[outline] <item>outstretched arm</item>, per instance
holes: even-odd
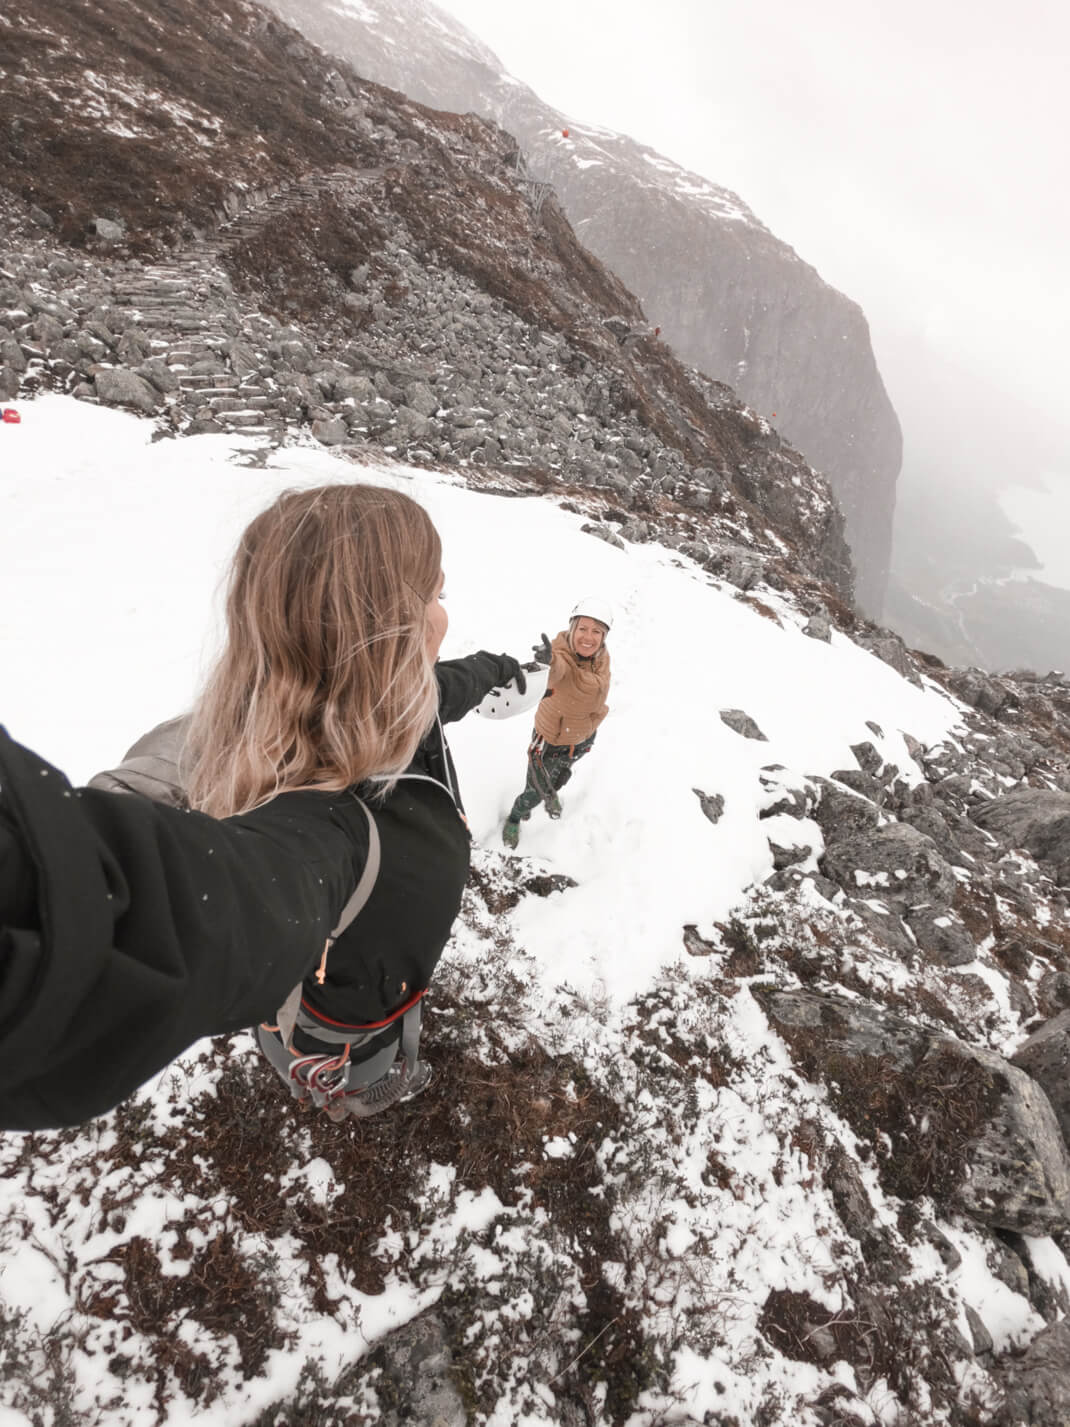
[[[309,971],[353,886],[366,852],[366,826],[359,805],[335,807],[328,794],[290,794],[244,817],[219,821],[124,794],[71,788],[64,775],[0,731],[0,1128],[27,1129],[73,1124],[107,1111],[201,1036],[235,1030],[272,1015],[293,985]]]
[[[475,654],[454,660],[440,661],[434,666],[440,693],[439,715],[444,723],[458,721],[479,704],[492,688],[502,686],[523,673],[518,661],[507,654],[495,655],[484,650]]]

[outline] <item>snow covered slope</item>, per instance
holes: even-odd
[[[902,734],[937,744],[959,717],[946,694],[917,689],[837,632],[827,646],[802,635],[803,615],[775,594],[759,610],[682,556],[653,543],[622,551],[581,531],[583,519],[541,499],[505,500],[467,490],[455,479],[405,467],[347,465],[316,448],[277,451],[262,468],[241,462],[234,439],[209,436],[151,444],[151,426],[133,417],[53,396],[26,407],[23,423],[3,431],[10,472],[33,470],[31,500],[25,476],[5,480],[0,560],[4,583],[2,715],[11,730],[81,781],[111,765],[146,728],[189,707],[215,634],[213,601],[225,563],[245,522],[280,489],[347,478],[398,483],[429,508],[443,537],[450,623],[443,658],[488,648],[526,658],[542,630],[555,634],[580,596],[596,591],[614,604],[612,713],[599,734],[595,756],[579,767],[566,799],[569,815],[556,826],[540,814],[523,828],[522,850],[581,883],[566,903],[541,903],[523,930],[550,973],[627,998],[678,955],[681,924],[717,922],[772,870],[760,769],[777,763],[798,776],[829,773],[852,762],[851,745],[876,738],[866,723],[878,719],[886,733],[876,741],[884,760],[909,765]],[[524,719],[493,725],[472,718],[453,737],[474,834],[486,846],[497,846],[501,821],[522,784],[530,727]],[[746,739],[720,720],[720,709],[746,709],[769,741]],[[694,787],[720,790],[726,810],[716,827],[704,818]]]
[[[991,1106],[1027,1076],[1004,1061],[1039,1012],[1055,1014],[1070,936],[1065,898],[1024,850],[1004,852],[957,808],[996,801],[1028,743],[995,735],[926,677],[913,683],[835,631],[825,643],[783,592],[728,587],[673,549],[596,540],[555,496],[508,499],[466,488],[459,474],[341,460],[311,443],[271,450],[237,434],[154,441],[150,423],[61,397],[40,397],[0,430],[0,719],[80,781],[114,761],[146,726],[187,706],[218,634],[220,576],[240,528],[282,488],[345,478],[396,484],[427,505],[444,538],[450,656],[483,647],[517,653],[561,626],[577,597],[596,592],[614,602],[612,711],[552,823],[536,812],[514,857],[500,848],[500,821],[523,776],[527,720],[465,720],[452,735],[477,845],[462,914],[433,986],[424,1040],[435,1079],[414,1104],[360,1125],[297,1115],[244,1033],[200,1044],[114,1113],[78,1131],[0,1138],[0,1424],[76,1423],[92,1427],[298,1427],[557,1427],[584,1421],[599,1427],[860,1427],[974,1423],[1010,1427],[1025,1390],[1041,1427],[1056,1427],[1070,1286],[1057,1128],[1042,1143],[1039,1088],[1014,1103],[1034,1116],[1009,1128]],[[929,941],[893,885],[925,874],[952,899]],[[889,873],[864,861],[883,836],[911,836],[926,858]],[[905,820],[913,808],[956,866]],[[1052,742],[1028,756],[1052,780]],[[859,845],[842,839],[859,816],[871,830]],[[987,1163],[1001,1144],[1007,1183]]]

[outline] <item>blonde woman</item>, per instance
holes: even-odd
[[[469,834],[442,725],[474,708],[492,688],[522,675],[515,659],[484,653],[436,663],[446,626],[440,540],[424,509],[397,491],[370,486],[340,485],[283,494],[247,528],[232,567],[224,651],[193,714],[143,739],[128,765],[74,793],[62,775],[0,733],[0,1126],[21,1129],[75,1123],[109,1108],[198,1037],[260,1023],[260,1045],[298,1100],[321,1106],[334,1118],[370,1114],[421,1089],[427,1073],[418,1055],[419,1008],[459,907],[469,861]],[[152,791],[155,801],[120,790]]]
[[[535,646],[538,661],[549,666],[546,691],[537,706],[532,740],[529,746],[525,787],[516,798],[503,827],[503,840],[507,847],[517,848],[521,824],[541,801],[551,819],[561,817],[560,789],[570,780],[574,763],[591,751],[597,730],[609,711],[606,701],[610,685],[610,658],[605,642],[612,624],[612,613],[606,601],[594,596],[579,601],[572,611],[567,630],[559,632],[551,646],[544,634],[542,647]]]

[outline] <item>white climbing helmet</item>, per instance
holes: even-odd
[[[548,667],[529,666],[525,668],[525,693],[519,693],[515,678],[500,687],[492,688],[474,711],[483,718],[500,719],[509,718],[527,712],[539,702],[545,694],[549,671]]]
[[[608,602],[598,596],[589,596],[580,600],[573,609],[570,616],[570,622],[581,617],[588,617],[603,625],[608,632],[612,628],[613,615],[612,609]]]

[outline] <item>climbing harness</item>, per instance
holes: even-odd
[[[543,760],[543,752],[546,746],[546,740],[537,734],[533,738],[528,750],[529,765],[532,772],[532,781],[542,800],[548,815],[553,819],[560,818],[562,810],[560,799],[546,772]]]
[[[277,1015],[275,1024],[263,1023],[256,1030],[260,1049],[303,1108],[323,1108],[332,1120],[374,1115],[422,1090],[430,1077],[429,1068],[418,1059],[423,989],[411,997],[401,1007],[381,1021],[357,1026],[335,1021],[304,1005],[301,982],[293,988]],[[315,976],[320,985],[325,981],[327,957],[335,941],[348,928],[370,897],[380,869],[381,847],[377,826],[366,804],[353,794],[366,815],[369,831],[368,857],[360,879],[327,940]],[[299,1029],[338,1049],[318,1054],[303,1053],[294,1046],[294,1032]],[[398,1035],[366,1059],[354,1061],[354,1054],[377,1039],[392,1025],[398,1025]]]
[[[317,1039],[339,1043],[337,1053],[303,1054],[282,1040],[278,1028],[262,1023],[257,1032],[260,1048],[302,1108],[323,1108],[332,1120],[369,1117],[423,1090],[430,1077],[429,1067],[418,1058],[423,990],[392,1016],[372,1026],[346,1028],[345,1033],[327,1031],[318,1021],[310,1022]],[[364,1061],[353,1063],[352,1056],[392,1025],[399,1025],[399,1036]],[[304,1027],[303,1017],[297,1023]]]

